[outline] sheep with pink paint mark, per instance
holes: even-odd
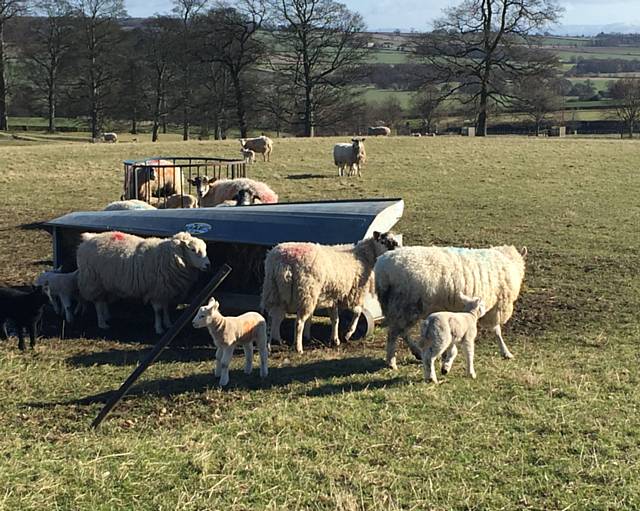
[[[391,233],[374,232],[373,237],[365,239],[354,245],[337,245],[329,246],[310,243],[282,243],[270,250],[265,259],[265,276],[261,297],[262,309],[267,311],[271,320],[270,339],[280,341],[280,325],[286,313],[296,313],[295,336],[295,346],[298,353],[303,353],[303,335],[304,325],[318,307],[330,308],[331,314],[331,341],[333,345],[339,345],[338,328],[338,309],[350,309],[355,313],[354,318],[347,330],[344,340],[349,340],[355,331],[372,275],[373,267],[378,256],[397,247],[398,243]]]

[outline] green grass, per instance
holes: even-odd
[[[372,339],[335,350],[316,342],[302,357],[288,352],[274,352],[268,382],[240,373],[241,356],[234,358],[230,390],[218,391],[211,374],[211,349],[171,349],[142,378],[133,391],[97,433],[87,427],[102,406],[102,393],[118,386],[148,349],[143,345],[80,337],[43,339],[34,352],[18,353],[15,340],[0,343],[0,509],[159,509],[298,510],[638,509],[640,490],[637,477],[640,453],[638,347],[640,298],[639,237],[640,152],[638,142],[620,140],[432,137],[367,139],[368,161],[361,179],[338,179],[330,155],[335,139],[276,139],[271,163],[251,166],[251,176],[268,181],[284,200],[401,196],[407,207],[398,228],[407,243],[475,246],[508,243],[529,247],[526,282],[504,337],[517,358],[501,361],[496,343],[488,333],[481,333],[476,358],[477,381],[464,378],[462,360],[439,387],[423,384],[420,366],[403,350],[397,373],[382,367],[385,330],[379,327]],[[64,143],[1,148],[4,165],[0,180],[6,192],[0,214],[0,279],[14,284],[31,281],[52,255],[49,235],[19,227],[71,211],[100,208],[121,193],[121,160],[159,154],[237,155],[237,141],[99,145]],[[148,310],[142,318],[139,340],[152,339]]]
[[[380,89],[368,87],[364,89],[364,100],[368,103],[381,103],[390,98],[393,97],[397,98],[401,105],[405,110],[410,108],[412,95],[415,93],[411,91],[402,91],[386,89]]]

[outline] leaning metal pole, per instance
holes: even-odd
[[[231,271],[231,267],[224,264],[184,311],[177,321],[164,335],[156,344],[149,354],[135,369],[110,399],[92,423],[91,427],[95,429],[101,424],[106,417],[125,395],[136,381],[149,366],[155,362],[165,347],[170,344],[177,335],[187,324],[194,316],[197,310],[211,295],[228,275]]]

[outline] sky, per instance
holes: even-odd
[[[442,9],[460,3],[456,0],[340,0],[350,8],[362,14],[370,30],[393,28],[424,30],[431,28],[430,22],[441,15]],[[617,23],[640,25],[640,0],[558,0],[565,9],[565,13],[561,22],[564,25],[603,25]],[[169,12],[171,8],[171,0],[157,0],[153,2],[146,0],[125,0],[125,5],[130,15],[136,17],[142,17]]]

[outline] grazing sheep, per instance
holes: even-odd
[[[78,271],[67,273],[62,273],[60,267],[52,271],[46,271],[39,275],[34,284],[41,287],[46,290],[47,295],[56,314],[63,315],[68,323],[72,324],[75,316],[83,307],[78,288]]]
[[[280,325],[286,313],[296,313],[295,338],[296,351],[303,353],[302,341],[305,322],[310,318],[318,306],[331,308],[331,342],[336,346],[340,344],[338,336],[338,308],[354,310],[354,318],[345,335],[345,340],[349,340],[354,333],[377,257],[388,250],[396,248],[398,244],[391,233],[382,234],[376,231],[372,238],[365,239],[355,245],[341,245],[327,246],[311,243],[283,243],[276,246],[268,252],[265,261],[265,275],[261,299],[262,309],[267,311],[271,320],[270,339],[280,340]]]
[[[388,136],[391,134],[391,130],[389,127],[383,126],[376,126],[372,127],[368,127],[367,134],[370,136]]]
[[[155,330],[159,335],[170,326],[169,305],[180,302],[198,278],[200,271],[205,271],[209,266],[205,243],[185,232],[179,233],[168,239],[150,238],[145,239],[120,232],[106,232],[99,234],[84,233],[77,251],[78,281],[79,290],[83,299],[94,303],[97,315],[99,328],[107,330],[109,317],[108,302],[118,298],[128,298],[139,299],[145,303],[150,302],[154,310]]]
[[[192,323],[194,328],[207,328],[216,347],[216,357],[215,376],[220,378],[220,386],[225,387],[229,381],[229,366],[234,350],[238,345],[243,347],[245,355],[245,374],[251,374],[253,363],[253,353],[254,343],[258,346],[260,357],[260,377],[265,378],[268,374],[268,359],[267,328],[265,318],[256,312],[248,312],[236,317],[224,316],[219,312],[219,303],[212,297],[207,305],[200,308]]]
[[[512,246],[503,246],[486,249],[469,249],[450,247],[425,247],[415,246],[403,248],[383,256],[375,264],[375,278],[376,292],[389,328],[387,342],[387,364],[392,368],[396,368],[396,341],[399,336],[403,337],[414,354],[418,354],[417,348],[408,337],[408,331],[419,320],[436,311],[463,311],[463,305],[459,297],[460,293],[476,296],[482,299],[488,311],[479,324],[491,327],[497,336],[502,355],[506,358],[513,358],[502,337],[501,328],[512,316],[514,302],[518,297],[525,270],[526,247],[520,253]]]
[[[412,136],[415,137],[420,137],[422,136],[421,133],[417,132],[412,133]]]
[[[4,339],[8,338],[8,334],[6,328],[6,321],[11,320],[15,326],[19,340],[18,345],[19,349],[25,351],[24,333],[22,329],[27,328],[30,339],[30,345],[33,349],[36,344],[37,327],[42,315],[44,305],[49,301],[47,293],[47,285],[41,287],[37,287],[29,292],[19,290],[5,287],[0,288],[0,336]]]
[[[105,211],[132,210],[146,210],[157,209],[151,205],[144,201],[136,199],[129,199],[125,200],[115,201],[110,203],[102,210]]]
[[[249,163],[253,164],[256,160],[254,151],[250,149],[246,149],[242,148],[241,151],[245,163]]]
[[[255,153],[263,154],[263,161],[270,161],[270,155],[272,151],[273,146],[273,142],[270,138],[263,135],[259,137],[246,139],[240,139],[242,149],[246,149],[251,150]]]
[[[248,190],[262,203],[278,203],[278,195],[265,183],[246,178],[216,180],[205,176],[199,176],[190,180],[190,184],[196,188],[200,208],[201,207],[212,207],[229,200],[237,201],[237,195],[242,190]]]
[[[473,363],[474,357],[475,339],[477,335],[477,320],[486,314],[486,307],[479,297],[470,298],[461,293],[460,298],[465,305],[465,312],[438,312],[430,314],[421,326],[421,337],[419,345],[421,350],[425,381],[438,383],[435,371],[434,362],[448,350],[449,354],[442,366],[442,373],[447,374],[451,368],[457,351],[456,345],[460,344],[465,352],[467,360],[467,375],[475,380],[476,376]]]
[[[197,197],[189,194],[181,195],[177,194],[173,194],[168,197],[164,200],[160,199],[158,202],[158,209],[183,209],[198,208],[198,201]]]
[[[357,172],[357,176],[361,176],[361,166],[366,162],[366,154],[364,144],[365,139],[352,138],[352,144],[344,143],[339,143],[335,145],[333,151],[334,163],[338,168],[339,175],[340,177],[344,176],[344,171],[347,166],[349,167],[348,175],[350,176]]]
[[[118,137],[116,133],[112,132],[106,132],[105,134],[104,132],[102,137],[104,142],[112,143],[116,143],[118,141]]]
[[[153,195],[162,196],[167,196],[173,194],[183,194],[183,173],[180,167],[174,165],[171,161],[160,159],[146,160],[143,164],[132,166],[127,166],[125,173],[125,179],[124,192],[121,198],[122,200],[131,199],[139,199],[149,203]]]

